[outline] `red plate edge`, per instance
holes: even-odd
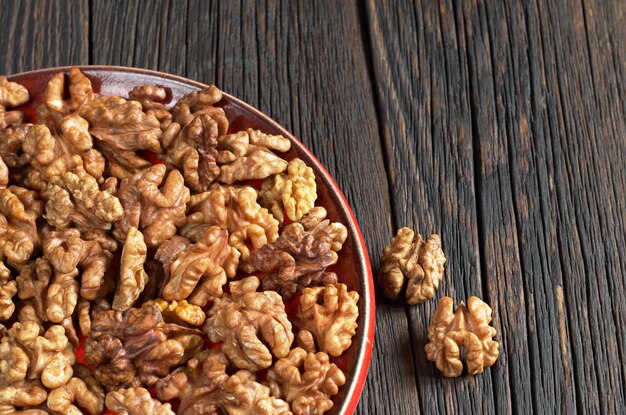
[[[339,197],[342,202],[340,206],[344,211],[349,220],[348,225],[351,229],[352,233],[357,235],[361,255],[359,259],[362,269],[367,273],[363,290],[364,309],[368,310],[369,318],[364,320],[363,330],[365,337],[357,353],[361,357],[355,366],[356,376],[355,381],[347,391],[347,395],[351,398],[341,406],[339,415],[346,415],[353,414],[358,404],[366,379],[370,363],[375,333],[375,320],[376,316],[373,274],[366,244],[355,216],[345,196],[333,178],[325,167],[309,149],[297,138],[274,119],[251,105],[227,93],[222,91],[225,96],[258,117],[264,118],[274,124],[274,127],[290,138],[301,150],[307,154],[323,174],[323,178]],[[73,66],[86,71],[110,71],[134,73],[141,73],[169,79],[183,84],[192,85],[202,88],[209,86],[203,83],[176,75],[148,69],[108,65],[73,65],[22,72],[8,76],[9,79],[20,76],[34,75],[53,71],[58,72],[67,72]]]

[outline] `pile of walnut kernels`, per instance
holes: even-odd
[[[334,406],[331,398],[346,381],[345,374],[328,359],[342,355],[350,346],[357,324],[359,294],[348,290],[327,267],[335,263],[348,233],[344,225],[328,221],[324,207],[315,207],[316,185],[313,171],[297,158],[287,161],[279,156],[291,148],[289,139],[252,130],[227,133],[229,122],[218,103],[223,96],[215,86],[185,95],[169,109],[166,89],[156,86],[141,86],[129,92],[129,98],[97,96],[85,74],[73,67],[68,78],[62,72],[50,79],[36,125],[26,123],[22,113],[11,109],[30,101],[27,89],[0,76],[0,414],[60,414],[101,413],[106,409],[121,414],[173,414],[172,401],[178,414],[322,414]],[[301,295],[293,322],[287,316],[284,300]],[[247,180],[263,180],[260,190],[250,186]]]

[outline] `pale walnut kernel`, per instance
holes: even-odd
[[[446,259],[441,247],[441,241],[438,235],[433,234],[424,242],[421,235],[414,236],[414,232],[408,228],[400,228],[396,236],[392,238],[389,246],[385,248],[378,277],[380,283],[386,296],[391,299],[397,299],[407,279],[406,297],[408,304],[419,304],[431,299],[443,278],[444,266]]]
[[[101,297],[109,292],[113,287],[113,283],[107,279],[105,274],[111,261],[112,254],[102,249],[96,241],[85,241],[81,239],[79,231],[75,229],[68,229],[63,231],[52,231],[47,234],[44,240],[44,256],[48,259],[55,269],[55,275],[54,280],[48,289],[47,298],[47,316],[50,321],[59,322],[72,315],[78,299],[78,284],[75,278],[81,275],[80,293],[83,298],[91,300]]]
[[[453,300],[449,297],[442,297],[435,313],[428,328],[428,336],[429,342],[425,347],[427,358],[436,363],[436,367],[447,377],[456,377],[461,375],[463,368],[460,351],[461,346],[465,348],[468,373],[472,375],[483,373],[485,367],[493,366],[499,355],[499,344],[492,339],[496,334],[495,328],[490,325],[492,318],[492,309],[477,297],[469,297],[467,307],[462,303],[453,312]]]
[[[50,410],[67,415],[83,415],[83,411],[73,404],[77,404],[82,408],[86,410],[89,414],[96,415],[102,412],[104,405],[104,392],[98,381],[94,378],[89,369],[80,365],[76,365],[74,371],[76,376],[71,378],[66,384],[50,391],[47,400],[47,405]]]
[[[315,207],[298,222],[292,223],[284,227],[280,236],[275,242],[266,245],[252,252],[251,257],[252,264],[260,271],[269,272],[262,280],[264,290],[277,290],[283,297],[288,298],[305,287],[336,283],[338,278],[335,273],[325,271],[326,267],[335,264],[338,259],[338,255],[347,237],[347,228],[340,223],[331,223],[326,217],[326,210],[321,207]]]
[[[69,87],[70,99],[64,99],[65,79],[65,74],[61,72],[52,77],[49,82],[44,96],[45,104],[45,109],[40,109],[40,113],[46,118],[50,112],[57,113],[63,116],[67,115],[77,110],[85,104],[93,100],[94,95],[91,82],[78,68],[74,67],[69,70],[70,83]]]
[[[110,410],[115,412],[119,415],[175,415],[175,412],[171,410],[171,405],[168,403],[163,404],[156,399],[151,397],[150,392],[146,389],[140,387],[136,388],[121,389],[108,393],[106,397],[106,407]]]
[[[304,289],[297,312],[296,324],[300,329],[309,331],[315,339],[319,350],[327,353],[332,356],[339,356],[352,345],[352,338],[355,334],[357,326],[359,294],[355,291],[348,291],[345,284],[334,284],[321,287],[308,288]]]
[[[277,174],[264,180],[261,191],[259,193],[259,197],[263,205],[269,207],[273,215],[282,223],[284,219],[283,209],[291,221],[298,221],[314,207],[314,203],[317,198],[315,176],[313,170],[298,158],[294,158],[288,164],[286,173]]]
[[[28,102],[30,98],[28,90],[24,87],[16,82],[8,81],[5,76],[0,76],[0,105],[6,107],[15,107],[19,106]]]
[[[58,229],[66,229],[71,226],[75,226],[81,229],[89,230],[100,229],[107,230],[111,228],[111,223],[119,221],[123,217],[124,213],[122,206],[118,198],[106,191],[100,190],[98,182],[81,167],[79,162],[72,170],[51,178],[41,195],[46,199],[46,218],[49,224]]]
[[[269,386],[273,396],[286,400],[291,406],[294,415],[320,415],[334,407],[330,398],[338,393],[339,389],[346,381],[344,373],[334,364],[329,362],[329,356],[325,353],[308,353],[300,348],[293,348],[288,356],[278,360],[268,373]]]
[[[151,166],[150,162],[135,153],[139,150],[146,150],[157,154],[161,153],[162,149],[159,140],[162,134],[159,121],[154,115],[149,115],[143,112],[141,103],[134,101],[128,101],[120,97],[100,97],[85,105],[79,114],[88,121],[90,134],[97,138],[96,146],[106,157],[109,171],[112,176],[122,179],[129,177]]]
[[[129,92],[129,99],[132,100],[138,101],[142,106],[143,111],[149,116],[153,115],[155,117],[159,120],[161,129],[164,130],[169,126],[172,120],[172,116],[165,103],[168,96],[168,89],[160,86],[145,85],[136,87]]]
[[[239,253],[228,245],[227,232],[216,226],[208,230],[199,241],[194,244],[189,244],[182,250],[176,249],[170,250],[167,242],[161,246],[157,252],[156,256],[164,265],[166,276],[166,282],[162,291],[163,298],[169,301],[174,300],[183,300],[189,297],[189,303],[203,307],[210,300],[222,296],[222,287],[227,281],[227,277],[235,276]],[[183,238],[176,237],[172,243],[176,244]]]
[[[226,134],[229,124],[228,120],[223,109],[215,106],[221,100],[223,96],[222,92],[215,86],[210,86],[199,91],[195,91],[187,94],[180,98],[172,109],[173,120],[183,127],[192,122],[195,117],[202,115],[209,115],[217,124],[218,130],[218,134],[222,135]]]
[[[162,313],[164,321],[168,323],[187,324],[194,326],[201,326],[207,317],[201,307],[189,303],[185,300],[177,301],[167,301],[162,299],[148,300],[142,305],[156,305]]]
[[[10,279],[10,271],[4,264],[4,262],[0,261],[0,322],[8,320],[12,316],[15,309],[15,305],[13,301],[13,296],[17,293],[18,289],[17,282]]]
[[[20,199],[20,188],[12,187],[0,189],[0,260],[5,258],[12,263],[19,264],[25,264],[40,244],[39,237],[37,230],[36,221],[38,214]]]
[[[178,399],[180,403],[177,413],[181,415],[215,415],[219,413],[224,413],[232,415],[291,415],[288,404],[282,400],[271,396],[269,388],[255,381],[253,374],[245,370],[240,370],[231,376],[227,373],[232,369],[228,358],[218,349],[203,351],[188,361],[186,366],[179,368],[156,384],[157,396],[162,400]]]
[[[208,114],[201,114],[195,118],[181,130],[181,126],[177,123],[172,123],[164,133],[162,141],[166,151],[165,160],[171,167],[182,169],[186,184],[193,190],[197,192],[206,191],[217,176],[220,170],[216,163],[217,153],[218,124]]]
[[[17,126],[23,122],[23,113],[16,111],[6,111],[6,107],[16,107],[26,103],[30,99],[28,90],[24,87],[14,82],[8,81],[6,77],[0,75],[0,130],[12,126]]]
[[[216,300],[213,306],[208,313],[204,329],[213,343],[222,343],[222,350],[233,362],[239,368],[255,371],[271,366],[273,356],[279,358],[287,356],[294,338],[291,323],[287,317],[282,299],[277,293],[271,291],[255,292],[259,286],[259,280],[255,277],[249,277],[242,280],[230,283],[230,294]]]
[[[132,227],[136,227],[142,232],[146,245],[150,248],[155,248],[176,234],[177,228],[186,223],[185,209],[190,197],[190,191],[184,184],[184,179],[179,171],[173,170],[166,176],[166,165],[157,164],[129,178],[122,180],[118,193],[124,212],[123,218],[115,225],[114,234],[119,241],[125,241],[127,231]]]
[[[231,184],[237,181],[253,179],[264,179],[274,174],[282,173],[287,167],[287,162],[272,152],[272,150],[287,152],[291,146],[289,139],[279,135],[269,135],[257,130],[248,129],[247,131],[242,131],[232,134],[218,137],[218,156],[217,161],[220,168],[220,173],[217,180],[223,183]]]
[[[299,330],[299,331],[296,337],[296,345],[304,350],[309,353],[315,353],[316,350],[315,343],[312,333],[307,330]]]
[[[148,280],[148,276],[144,269],[144,264],[146,260],[147,248],[142,235],[135,227],[131,227],[127,234],[125,243],[122,251],[119,281],[113,301],[113,309],[120,311],[126,310],[132,306],[143,290]]]
[[[4,415],[15,414],[40,415],[48,413],[43,411],[38,412],[24,408],[34,406],[44,403],[48,394],[39,380],[25,380],[13,382],[3,378],[0,382],[0,414]],[[23,408],[23,410],[16,410],[16,407]]]
[[[250,244],[253,249],[258,249],[268,243],[274,242],[278,237],[278,231],[279,223],[268,211],[257,203],[257,193],[252,187],[224,186],[216,184],[207,192],[193,196],[188,206],[187,224],[181,228],[181,234],[192,240],[198,240],[209,228],[216,225],[229,232],[229,244],[240,253],[239,268],[245,272],[249,273],[257,270],[250,261]]]
[[[18,297],[26,303],[22,308],[20,315],[24,312],[25,316],[29,318],[24,321],[38,321],[42,322],[47,319],[47,292],[50,281],[52,277],[52,266],[47,259],[42,257],[22,267],[19,274],[16,278],[18,285]]]
[[[72,346],[66,337],[64,328],[58,325],[51,326],[45,333],[38,323],[30,321],[22,323],[17,322],[4,334],[0,343],[0,375],[8,381],[15,382],[27,379],[40,379],[44,386],[48,388],[54,388],[64,385],[73,376],[72,364],[76,363]]]

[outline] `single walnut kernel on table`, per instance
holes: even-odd
[[[470,297],[467,302],[467,306],[462,303],[453,312],[453,300],[449,297],[442,297],[435,313],[428,328],[428,336],[429,342],[425,347],[428,359],[435,362],[438,369],[447,377],[457,377],[463,372],[463,364],[460,358],[460,347],[464,347],[469,375],[481,374],[485,367],[493,366],[499,355],[499,344],[492,339],[496,334],[496,330],[490,325],[492,312],[491,308],[477,297]]]
[[[414,232],[408,228],[401,228],[391,240],[391,245],[385,248],[378,277],[379,282],[386,296],[391,299],[397,299],[406,283],[406,297],[408,304],[417,304],[422,303],[432,298],[443,277],[444,267],[446,259],[442,250],[439,235],[433,234],[425,242],[419,234],[415,237]]]
[[[51,77],[44,93],[32,100],[38,107],[19,111],[32,99],[27,88],[0,76],[0,414],[101,414],[115,411],[119,415],[178,414],[195,415],[317,415],[329,411],[347,377],[345,354],[356,334],[359,296],[340,283],[340,277],[326,268],[337,263],[349,232],[343,224],[329,221],[325,207],[315,206],[318,191],[313,169],[293,154],[290,138],[253,129],[238,128],[226,117],[230,110],[220,89],[212,86],[178,97],[177,92],[160,85],[139,85],[123,96],[101,96],[96,82],[76,67]]]

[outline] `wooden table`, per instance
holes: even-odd
[[[411,307],[378,299],[376,341],[368,379],[359,408],[361,414],[474,413],[626,413],[626,254],[626,2],[621,0],[435,1],[244,1],[1,1],[0,6],[0,73],[8,74],[44,67],[75,64],[109,64],[152,68],[215,84],[266,112],[300,137],[325,164],[344,190],[360,221],[376,269],[382,250],[395,228],[406,225],[426,234],[439,232],[448,260],[444,281],[436,296],[450,295],[458,302],[476,294],[492,305],[502,353],[496,365],[480,376],[444,380],[425,356],[426,330],[437,301]]]

